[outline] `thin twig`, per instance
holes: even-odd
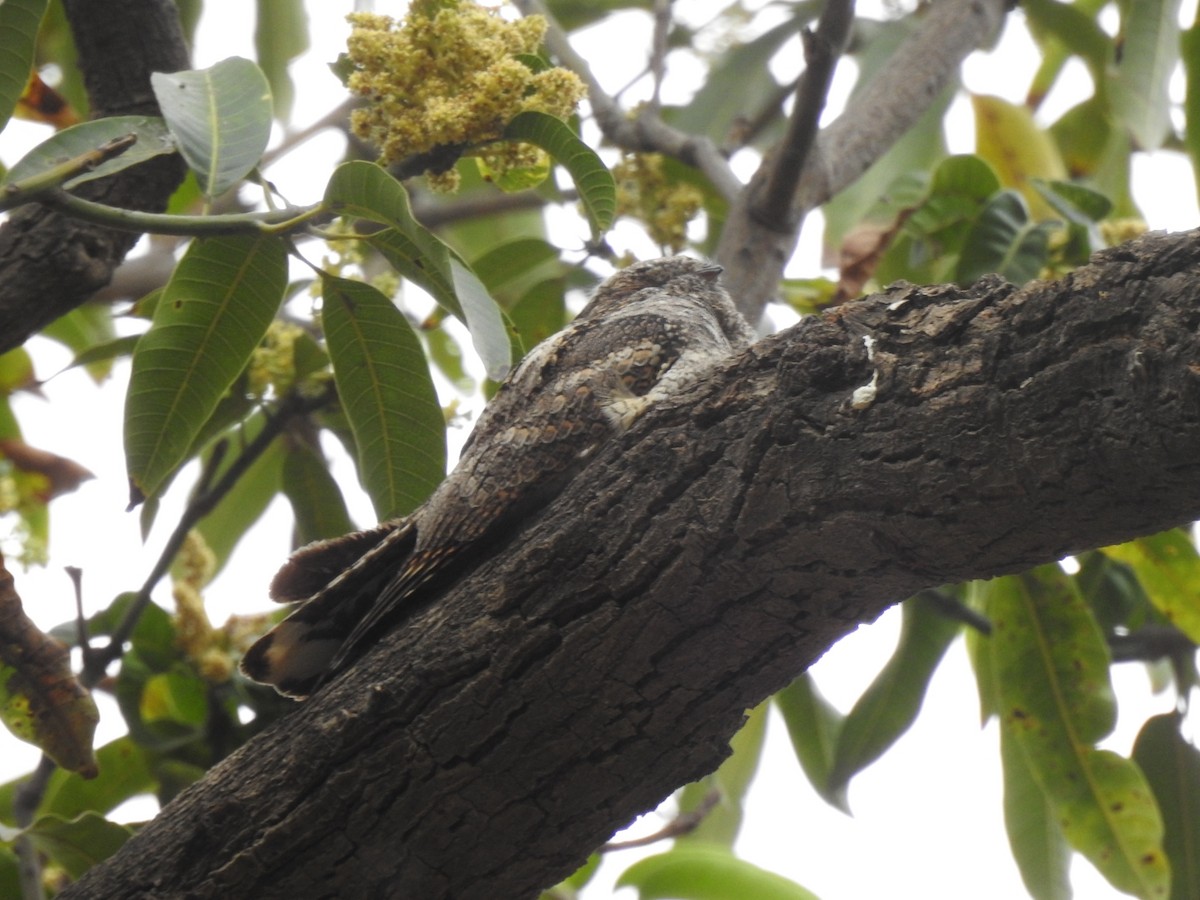
[[[846,45],[854,18],[854,0],[827,0],[815,30],[803,29],[801,33],[807,66],[800,79],[787,135],[767,163],[770,167],[765,187],[752,201],[752,213],[761,224],[776,230],[788,230],[794,227],[793,199],[806,161],[815,141],[834,71]]]
[[[37,195],[37,201],[75,218],[116,229],[133,232],[189,236],[206,236],[236,234],[282,234],[305,226],[313,219],[328,212],[321,203],[306,207],[293,207],[263,212],[191,216],[133,211],[87,200],[60,189],[52,189]]]
[[[34,771],[15,790],[13,800],[13,815],[17,827],[23,829],[32,824],[34,816],[48,785],[49,779],[58,766],[47,756],[43,755]],[[13,843],[17,857],[22,900],[41,900],[45,896],[38,850],[27,836],[22,835]]]
[[[327,404],[331,398],[331,390],[310,399],[293,393],[284,398],[274,415],[267,419],[258,435],[248,443],[238,456],[212,485],[194,495],[163,549],[156,563],[119,625],[114,630],[108,644],[86,661],[80,679],[89,688],[101,680],[109,663],[120,657],[141,614],[150,602],[152,592],[169,568],[191,529],[229,493],[239,479],[266,450],[294,416],[307,414]]]
[[[715,788],[707,793],[695,809],[680,813],[660,830],[647,836],[626,841],[608,842],[599,848],[600,852],[606,852],[644,847],[663,840],[671,839],[694,831],[721,799],[721,791]]]
[[[581,77],[587,86],[589,100],[596,123],[609,141],[625,150],[657,152],[673,157],[701,171],[724,199],[732,201],[742,188],[742,184],[712,141],[705,137],[682,132],[666,124],[649,110],[631,121],[624,109],[602,89],[587,63],[571,46],[566,34],[541,0],[513,0],[523,15],[540,15],[547,21],[546,46],[561,63]]]
[[[58,188],[66,182],[82,174],[92,171],[103,163],[124,153],[136,143],[138,135],[131,133],[111,139],[103,144],[21,181],[5,184],[0,192],[0,212],[34,201],[47,191]]]
[[[653,81],[652,96],[647,109],[657,116],[661,110],[661,89],[666,69],[666,59],[671,21],[671,0],[655,0],[653,13],[654,25],[651,57],[649,67]]]

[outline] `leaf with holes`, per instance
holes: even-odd
[[[125,448],[133,504],[155,495],[190,452],[196,438],[249,359],[281,304],[287,276],[286,254],[281,240],[264,236],[231,236],[194,241],[185,254],[158,302],[151,329],[141,338],[134,352],[125,410]]]

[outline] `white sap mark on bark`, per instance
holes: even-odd
[[[851,408],[858,410],[866,409],[873,403],[876,397],[878,381],[878,368],[873,371],[870,382],[855,389],[852,394],[850,402]],[[876,342],[872,336],[864,335],[862,339],[867,352],[868,360],[874,363],[874,349]]]

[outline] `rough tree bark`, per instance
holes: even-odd
[[[615,829],[720,762],[745,710],[787,683],[845,634],[920,588],[1017,571],[1070,553],[1162,529],[1200,516],[1200,233],[1150,236],[1108,252],[1064,281],[1019,289],[992,279],[969,289],[896,287],[765,339],[674,403],[654,409],[612,444],[508,545],[412,616],[355,667],[221,764],[173,802],[120,852],[61,897],[524,897],[564,876]]]
[[[83,303],[105,284],[140,236],[75,220],[34,203],[16,210],[0,231],[0,353],[21,345],[31,335]],[[84,76],[94,117],[160,114],[149,81],[151,72],[188,69],[188,57],[175,4],[167,0],[65,0],[64,4]],[[76,193],[83,197],[126,209],[161,212],[186,171],[179,156],[161,157],[81,187]]]

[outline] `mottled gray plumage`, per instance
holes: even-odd
[[[693,381],[750,343],[753,334],[717,281],[719,267],[687,257],[672,257],[634,264],[603,282],[580,314],[567,328],[536,346],[502,384],[481,415],[456,468],[425,503],[406,518],[298,550],[273,580],[271,594],[279,601],[307,601],[248,650],[241,666],[247,675],[297,697],[305,696],[352,657],[430,584],[511,533],[512,525],[553,498],[605,440],[627,428],[649,406]]]

